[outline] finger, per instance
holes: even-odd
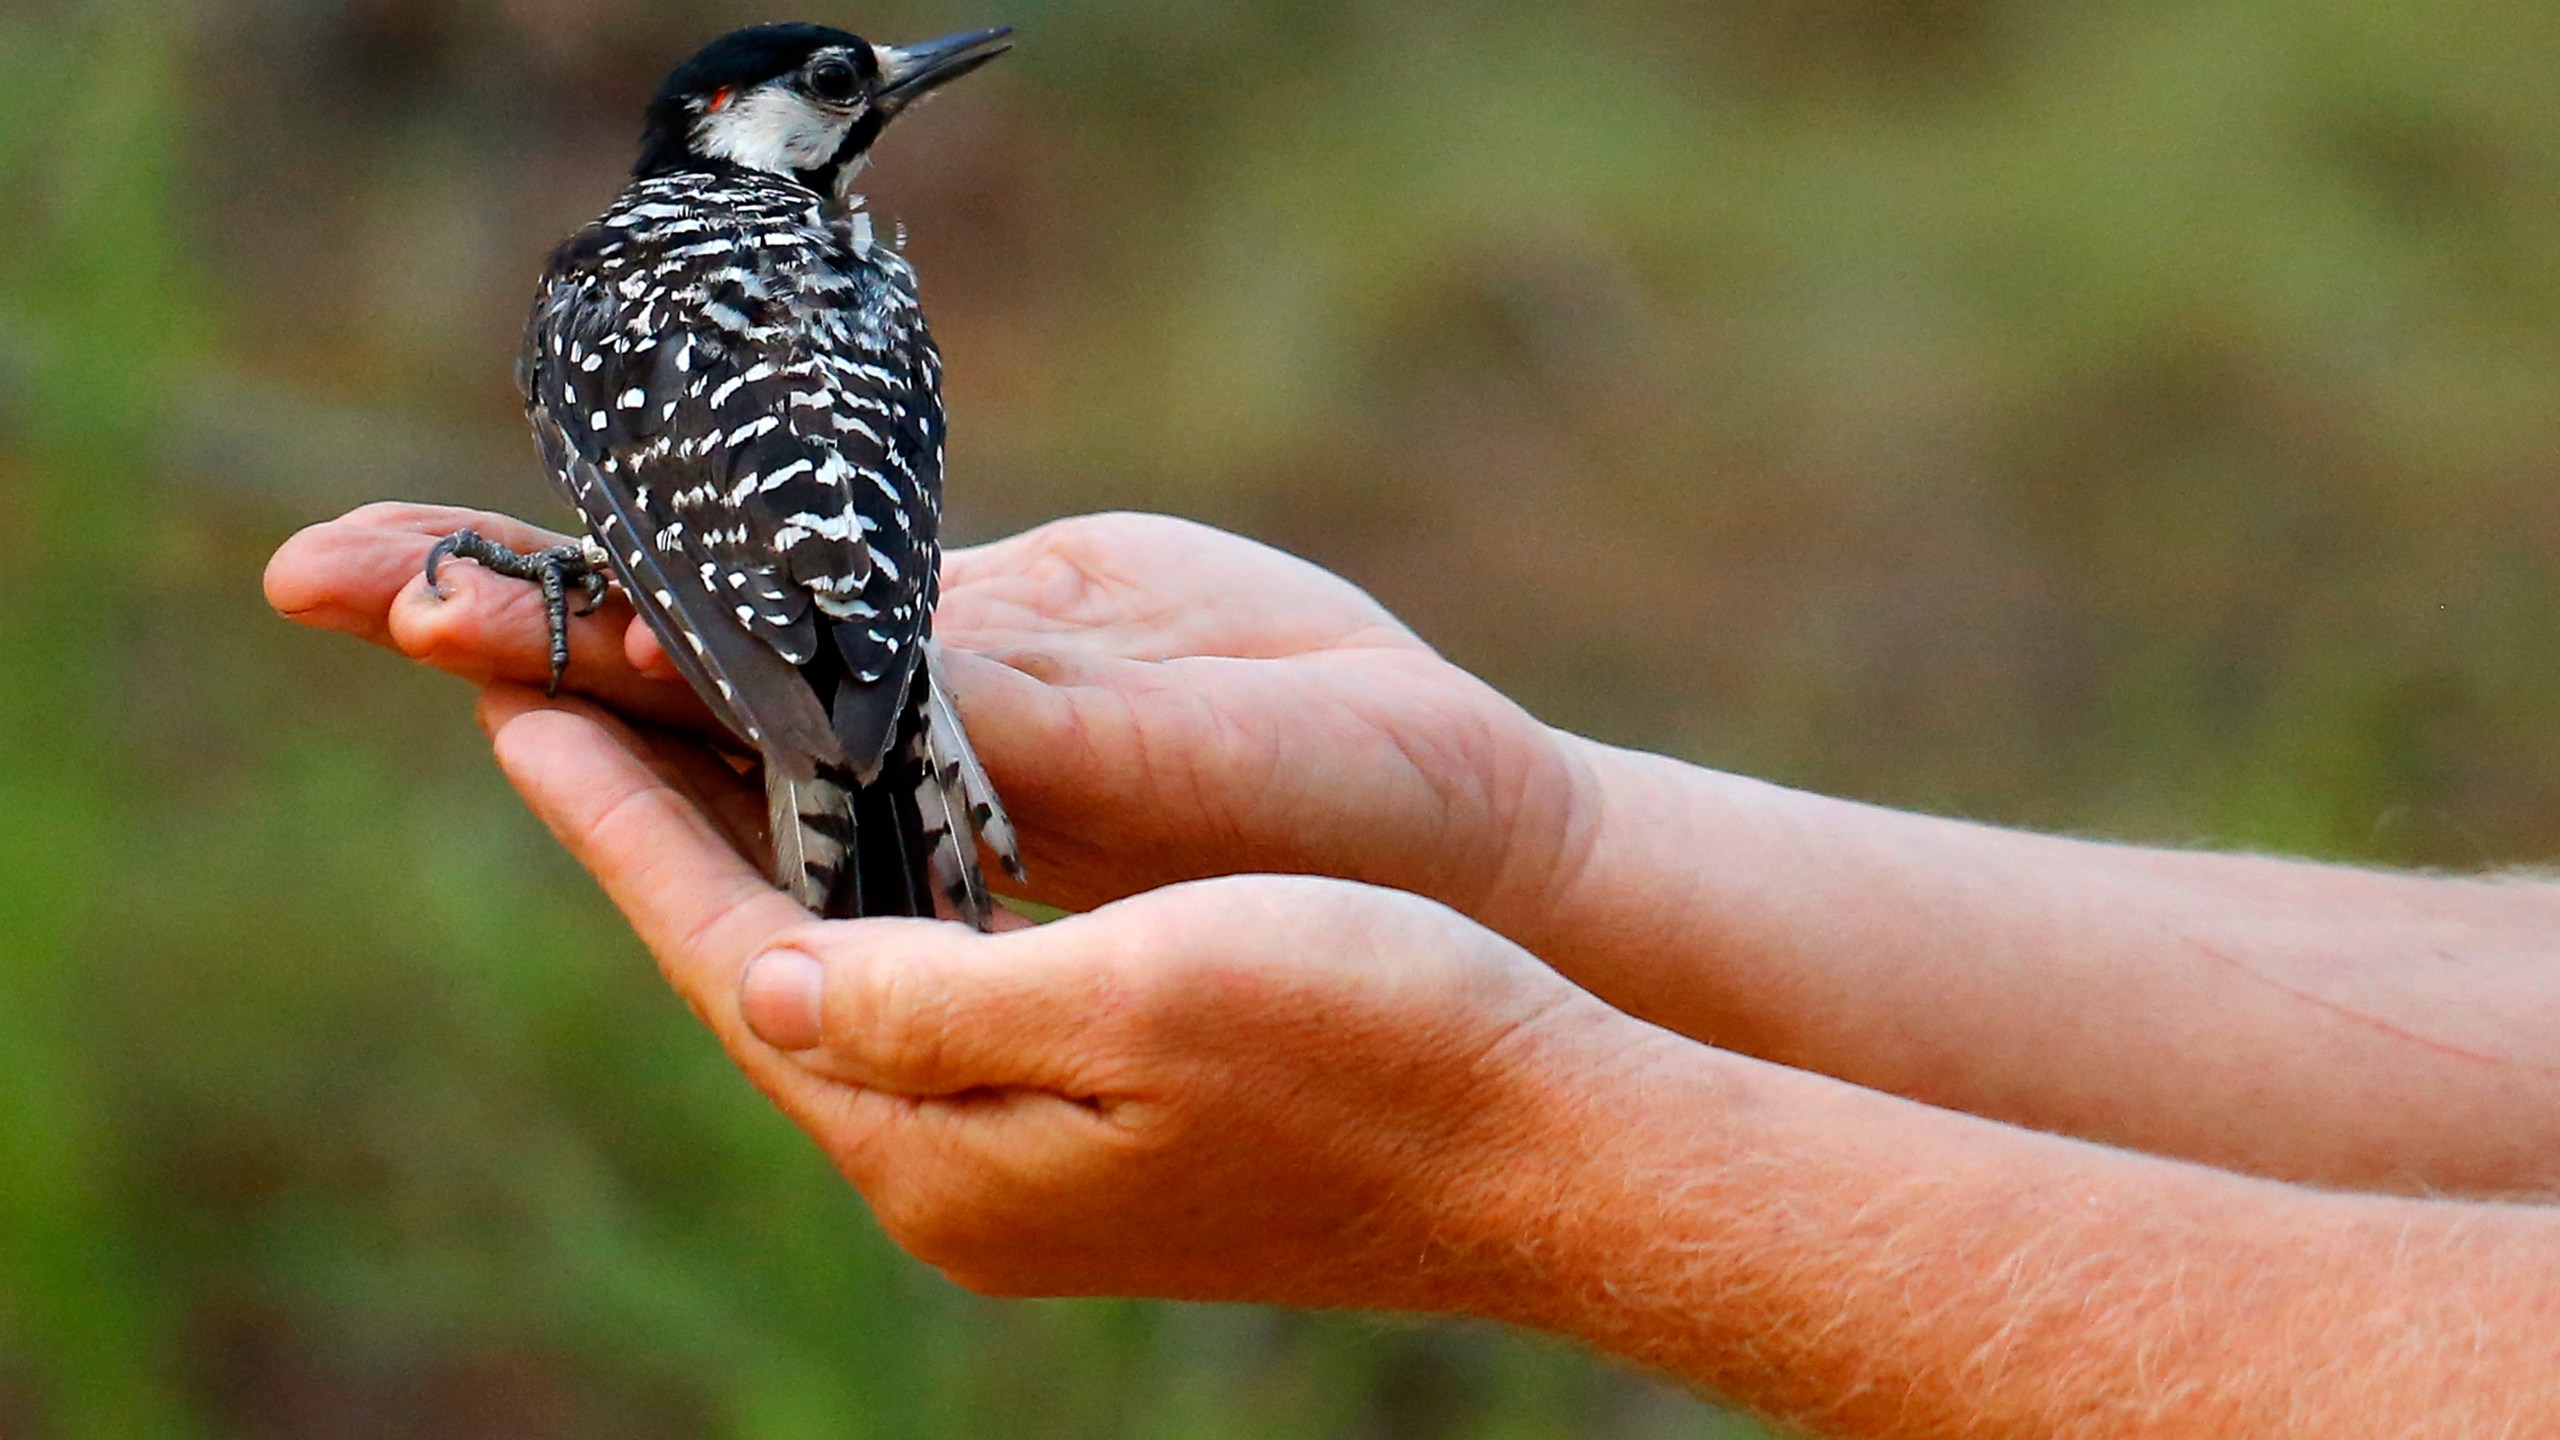
[[[1343,806],[1390,815],[1404,808],[1447,804],[1383,730],[1341,721],[1358,703],[1335,674],[1313,667],[1215,657],[1139,663],[1060,648],[990,657],[945,650],[942,669],[962,719],[1022,838],[1029,881],[1011,894],[1077,911],[1171,883],[1223,874],[1294,871],[1349,863],[1361,850]],[[1372,789],[1381,775],[1400,786],[1392,795]]]
[[[750,762],[736,761],[715,751],[690,734],[658,726],[635,728],[635,734],[654,769],[698,808],[761,873],[771,874],[769,816],[758,773]]]
[[[953,646],[982,649],[1046,643],[1070,633],[1096,648],[1138,660],[1192,655],[1278,656],[1354,639],[1409,648],[1420,643],[1382,607],[1355,586],[1295,556],[1203,525],[1155,515],[1107,514],[1061,520],[1004,540],[946,554],[938,631]]]
[[[1220,874],[1303,868],[1290,802],[1303,787],[1278,781],[1325,773],[1334,763],[1320,726],[1285,723],[1306,698],[1304,673],[1261,662],[1202,656],[1162,664],[1091,655],[1062,646],[987,656],[943,650],[941,671],[967,730],[1021,836],[1028,878],[1007,893],[1069,910],[1083,910],[1170,883]]]
[[[279,612],[308,624],[349,633],[386,645],[390,643],[384,621],[393,599],[422,567],[426,549],[437,538],[468,527],[518,550],[544,548],[565,538],[501,514],[441,506],[378,501],[358,508],[337,520],[307,527],[289,539],[270,560],[263,579],[268,600]]]
[[[1067,649],[1019,650],[992,656],[946,648],[937,652],[937,678],[943,681],[974,748],[1008,795],[1026,787],[1042,767],[1054,761],[1074,770],[1089,764],[1088,746],[1108,738],[1090,734],[1088,722],[1099,723],[1103,717],[1081,713],[1078,692],[1104,684],[1108,662]]]
[[[756,958],[741,980],[740,1007],[752,1031],[812,1073],[847,1084],[916,1097],[945,1097],[983,1089],[1035,1089],[1080,1099],[1094,1095],[1111,1022],[1134,1004],[1133,985],[1095,929],[1072,920],[991,937],[940,920],[877,920],[828,924]]]
[[[1163,753],[1165,735],[1141,736],[1139,673],[1156,667],[1059,648],[1013,651],[994,657],[947,649],[939,652],[938,672],[1023,841],[1028,881],[1007,890],[1037,902],[1080,910],[1129,892],[1130,843],[1183,822],[1188,817],[1161,812],[1123,817],[1131,805],[1145,805],[1160,774],[1142,769],[1138,756]],[[1090,831],[1110,834],[1110,844],[1098,849],[1076,838]]]
[[[668,979],[723,1041],[742,1045],[747,1037],[737,1009],[738,979],[749,959],[815,924],[798,905],[777,890],[647,760],[632,730],[582,702],[546,702],[535,690],[502,686],[483,692],[482,719],[503,770],[530,806],[597,881],[658,960]]]
[[[656,634],[646,623],[635,616],[624,635],[625,658],[635,672],[647,678],[665,681],[679,681],[682,673],[667,654]]]
[[[548,620],[538,588],[459,562],[442,570],[442,598],[423,584],[423,559],[436,540],[466,525],[516,549],[540,548],[561,538],[507,517],[447,507],[385,504],[363,507],[343,519],[307,529],[288,540],[271,561],[265,576],[267,598],[281,613],[308,624],[355,635],[477,682],[537,683],[549,680]],[[640,672],[626,660],[621,636],[634,617],[618,596],[592,615],[571,617],[568,687],[640,717],[716,734],[718,728],[698,699],[681,682]]]
[[[460,560],[440,567],[437,586],[429,588],[421,566],[428,543],[414,545],[421,563],[394,594],[383,619],[388,644],[411,658],[479,682],[547,683],[550,673],[548,612],[540,587]],[[616,693],[602,697],[618,702],[668,688],[659,682],[640,682],[623,661],[622,632],[634,615],[626,601],[616,594],[588,615],[569,615],[570,670],[563,681],[589,688],[610,684]]]
[[[906,1171],[932,1161],[902,1142],[913,1127],[914,1110],[886,1093],[843,1085],[777,1052],[751,1034],[739,1009],[740,977],[750,958],[818,925],[796,903],[770,887],[641,753],[646,747],[628,727],[580,702],[550,701],[530,688],[499,686],[483,692],[480,712],[503,769],[539,817],[598,881],[658,961],[662,972],[751,1082],[858,1180],[877,1177],[884,1165]]]

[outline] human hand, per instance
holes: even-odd
[[[548,620],[539,588],[471,564],[447,562],[433,590],[424,581],[425,558],[435,542],[465,527],[520,552],[539,551],[567,538],[504,515],[449,506],[378,501],[296,533],[271,558],[263,578],[267,599],[284,616],[311,627],[350,634],[484,686],[494,681],[546,683],[550,676]],[[637,720],[718,734],[718,723],[670,666],[663,675],[636,667],[627,650],[629,636],[649,634],[624,596],[614,589],[590,612],[573,608],[567,624],[572,659],[562,687]]]
[[[590,708],[500,686],[483,697],[482,716],[508,777],[625,913],[673,983],[748,1075],[829,1153],[900,1244],[970,1288],[1005,1294],[1103,1293],[1429,1310],[1487,1310],[1518,1288],[1522,1225],[1555,1178],[1533,1160],[1553,1143],[1574,1057],[1619,1054],[1635,1025],[1575,990],[1521,951],[1432,902],[1335,881],[1253,876],[1184,885],[996,937],[921,921],[816,922],[768,885],[723,834],[752,821],[756,799],[727,766],[687,739],[637,732]]]
[[[1036,897],[1077,909],[1180,880],[1244,872],[1321,873],[1426,895],[1498,926],[1542,899],[1583,841],[1585,777],[1571,743],[1429,648],[1361,590],[1303,560],[1212,528],[1159,516],[1112,514],[1070,519],[948,557],[939,631],[957,655],[951,669],[967,719],[1018,816],[1026,816]]]
[[[1539,912],[1591,843],[1590,786],[1578,748],[1424,645],[1359,589],[1291,556],[1206,527],[1158,516],[1106,515],[1073,519],[947,556],[938,626],[957,703],[1024,839],[1032,899],[1079,910],[1180,880],[1261,871],[1334,875],[1428,895],[1512,935],[1534,935]],[[541,609],[530,587],[457,565],[439,603],[418,575],[431,540],[467,524],[520,549],[558,538],[507,518],[445,507],[384,504],[302,532],[279,551],[266,576],[271,601],[303,622],[355,633],[474,680],[538,681],[548,673]],[[712,722],[620,600],[572,625],[569,687],[634,718],[709,728]]]

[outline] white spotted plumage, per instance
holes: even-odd
[[[609,546],[616,574],[713,710],[766,755],[780,880],[822,912],[852,857],[851,798],[895,769],[916,789],[913,812],[929,854],[917,864],[960,916],[985,925],[992,914],[974,856],[982,833],[1015,870],[1010,834],[925,657],[938,578],[943,422],[938,363],[905,257],[871,240],[867,217],[831,214],[822,195],[790,178],[726,168],[644,177],[555,256],[529,321],[523,375],[531,415],[560,486]]]
[[[1010,48],[1001,27],[895,48],[815,24],[755,25],[718,38],[675,70],[649,106],[635,179],[613,206],[555,253],[532,310],[520,370],[530,422],[557,484],[585,517],[590,541],[522,557],[466,532],[431,553],[466,557],[542,581],[554,631],[554,679],[567,664],[565,586],[589,583],[599,556],[711,712],[763,755],[778,884],[824,916],[948,912],[985,928],[995,913],[976,860],[981,836],[1013,875],[1022,874],[1012,835],[946,695],[930,638],[938,578],[944,436],[940,365],[899,243],[883,246],[851,187],[883,125],[927,94]]]

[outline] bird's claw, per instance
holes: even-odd
[[[469,559],[498,574],[537,583],[542,591],[548,625],[550,673],[545,695],[557,697],[569,660],[569,589],[577,586],[584,602],[573,612],[580,617],[595,613],[607,596],[608,581],[590,541],[569,542],[528,553],[515,551],[466,527],[436,541],[427,554],[424,569],[428,589],[440,599],[446,595],[439,581],[439,568],[447,559]]]
[[[595,614],[602,606],[607,598],[609,587],[607,578],[602,572],[590,569],[578,581],[582,596],[582,603],[572,613],[581,618]]]

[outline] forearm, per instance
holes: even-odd
[[[2560,1156],[2560,893],[2547,885],[2429,879],[2249,857],[2139,849],[2026,834],[1841,802],[1596,745],[1584,751],[1597,815],[1574,879],[1506,929],[1617,1006],[1721,1046],[1980,1115],[2289,1178],[2473,1193],[2547,1187]]]
[[[2534,1208],[2325,1194],[2024,1132],[1675,1042],[1557,1041],[1571,1106],[1542,1110],[1546,1166],[1526,1165],[1492,1209],[1518,1243],[1520,1281],[1480,1307],[1502,1319],[1569,1333],[1825,1435],[1850,1437],[2304,1435],[2331,1437],[2499,1434],[2560,1409],[2549,1339],[2560,1310],[2560,1216]]]

